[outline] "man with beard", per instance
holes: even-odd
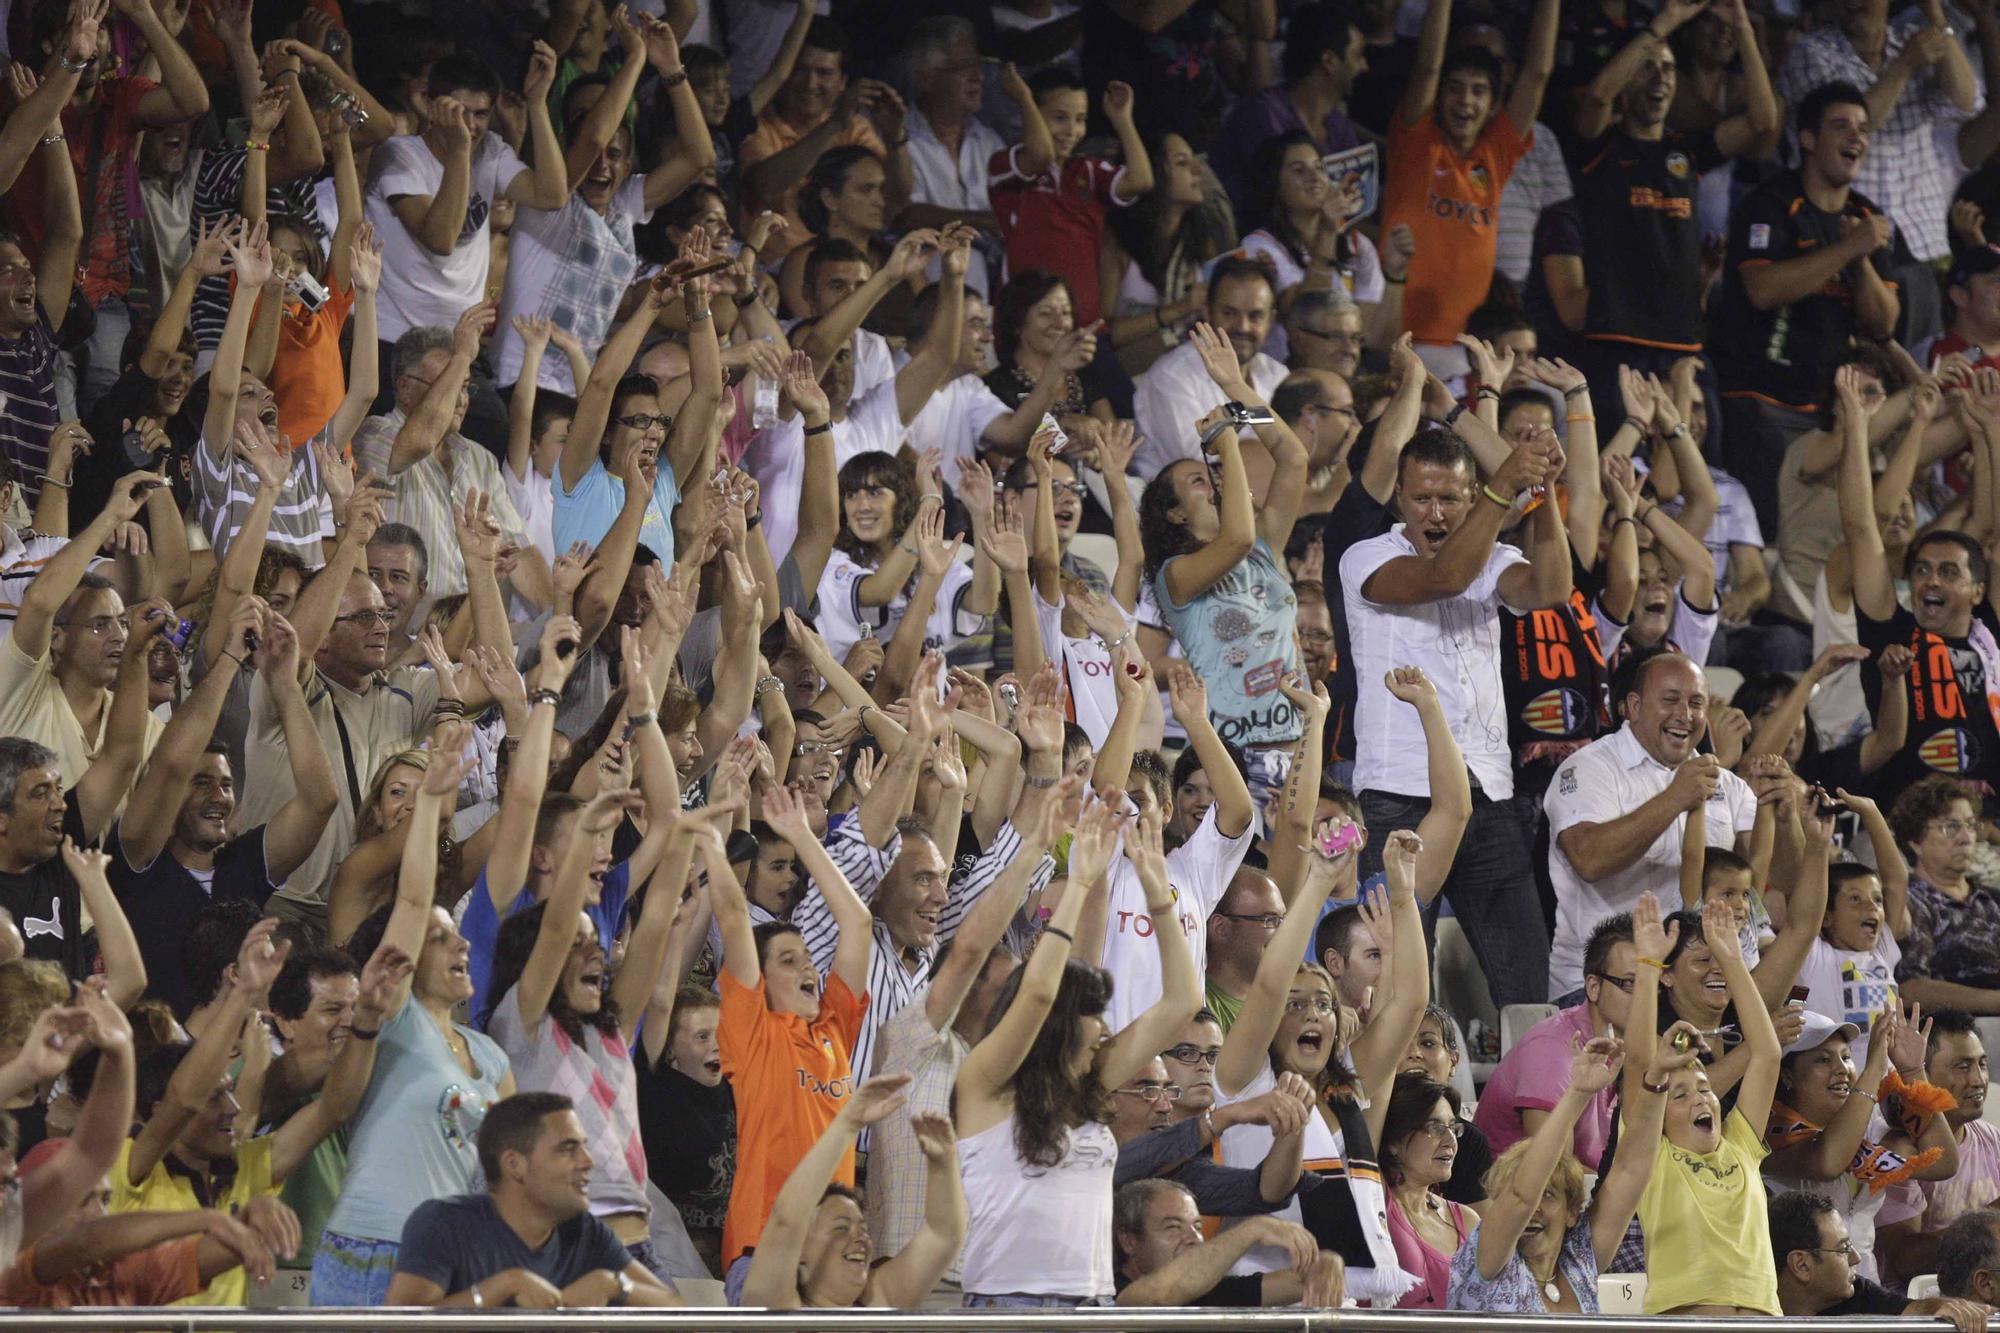
[[[1957,1104],[1945,1112],[1957,1142],[1958,1170],[1947,1180],[1914,1182],[1919,1193],[1913,1200],[1906,1194],[1890,1201],[1877,1216],[1875,1252],[1887,1278],[1937,1271],[1938,1241],[1943,1231],[1959,1218],[2000,1198],[2000,1126],[1982,1118],[1990,1085],[1987,1052],[1973,1017],[1961,1009],[1925,1011],[1929,1031],[1924,1076],[1934,1086],[1951,1094]]]
[[[1588,369],[1600,404],[1616,409],[1617,363],[1665,376],[1675,360],[1702,351],[1701,227],[1694,208],[1701,175],[1746,152],[1780,128],[1781,116],[1746,8],[1739,0],[1725,0],[1714,12],[1733,14],[1742,60],[1746,105],[1741,113],[1699,131],[1669,130],[1666,121],[1676,95],[1678,68],[1667,38],[1702,10],[1701,4],[1670,0],[1578,94],[1576,180],[1589,299],[1584,334],[1600,354]]]
[[[1225,400],[1206,367],[1196,342],[1190,338],[1154,363],[1137,381],[1133,401],[1137,428],[1142,441],[1133,458],[1133,470],[1149,481],[1174,461],[1201,459],[1197,422]],[[1205,320],[1214,329],[1228,338],[1247,382],[1267,402],[1285,376],[1286,367],[1261,351],[1269,335],[1275,307],[1276,282],[1268,262],[1233,254],[1220,260],[1210,272]]]
[[[61,58],[47,69],[75,90],[61,104],[60,124],[50,125],[50,115],[33,124],[38,135],[64,135],[38,152],[7,190],[7,221],[32,252],[67,245],[47,206],[69,196],[61,148],[66,150],[82,204],[80,236],[90,237],[79,288],[95,318],[91,339],[81,358],[79,393],[85,403],[101,395],[119,375],[118,356],[132,319],[126,300],[133,282],[130,259],[133,223],[145,215],[136,187],[136,156],[143,133],[203,116],[209,108],[208,92],[199,72],[149,0],[117,0],[116,7],[159,64],[160,81],[116,74],[119,64],[102,0],[37,5],[31,17],[30,50]]]
[[[167,725],[145,774],[107,840],[111,884],[134,927],[146,967],[149,992],[184,1015],[195,1001],[181,966],[180,938],[188,920],[206,903],[240,899],[260,904],[308,858],[338,804],[338,790],[327,752],[314,728],[298,678],[297,639],[289,623],[251,596],[239,602],[222,660],[203,676]],[[209,742],[236,674],[246,668],[260,671],[274,695],[295,792],[264,824],[237,833],[231,828],[237,803],[235,780],[224,746]]]
[[[1686,657],[1668,651],[1649,658],[1636,669],[1625,703],[1625,726],[1579,750],[1559,769],[1545,801],[1551,837],[1550,874],[1556,892],[1557,926],[1549,957],[1548,997],[1560,1006],[1569,1008],[1586,1000],[1584,969],[1586,946],[1600,921],[1633,909],[1646,891],[1665,901],[1678,901],[1685,817],[1696,806],[1704,806],[1707,845],[1732,849],[1747,857],[1757,802],[1748,785],[1713,756],[1695,751],[1707,730],[1707,692],[1700,668]]]
[[[453,519],[473,491],[491,496],[491,512],[508,544],[519,548],[510,578],[515,590],[536,607],[548,607],[553,597],[547,560],[531,541],[526,526],[507,494],[495,454],[460,434],[470,400],[470,374],[482,334],[494,323],[493,307],[480,303],[463,312],[452,330],[429,326],[412,327],[397,338],[391,364],[395,405],[390,412],[364,420],[354,438],[358,470],[384,478],[392,490],[383,511],[386,521],[409,526],[420,536],[428,561],[424,585],[413,596],[395,595],[388,608],[403,615],[393,629],[407,632],[409,614],[424,597],[457,596],[467,591],[466,565],[452,540]],[[374,568],[373,547],[386,539],[378,530],[370,555],[371,576]]]
[[[1350,546],[1338,563],[1357,688],[1353,788],[1359,791],[1370,839],[1359,860],[1363,879],[1381,869],[1381,847],[1393,831],[1420,827],[1438,794],[1424,722],[1432,691],[1470,770],[1471,813],[1443,888],[1483,969],[1497,1007],[1544,998],[1546,945],[1526,843],[1510,808],[1514,780],[1501,675],[1500,605],[1522,612],[1560,605],[1571,593],[1571,552],[1557,505],[1542,503],[1527,517],[1525,551],[1495,543],[1523,493],[1554,482],[1562,473],[1563,455],[1548,435],[1518,444],[1483,484],[1468,447],[1446,429],[1419,434],[1401,453],[1392,504],[1402,522],[1387,533]],[[1398,669],[1413,666],[1428,678],[1430,690]]]

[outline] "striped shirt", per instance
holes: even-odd
[[[10,636],[28,586],[40,573],[47,563],[69,543],[68,539],[28,530],[19,531],[0,523],[0,641]],[[107,562],[102,556],[92,559],[89,569],[96,570]]]
[[[224,148],[204,153],[194,183],[192,212],[197,234],[200,222],[213,222],[242,212],[242,184],[248,149]],[[211,350],[218,345],[231,301],[233,282],[228,273],[203,278],[197,285],[189,322],[200,350]],[[267,216],[294,215],[311,225],[314,240],[324,256],[329,236],[318,214],[313,179],[303,178],[267,187]]]
[[[15,465],[22,495],[30,509],[38,498],[49,455],[49,439],[61,419],[54,380],[57,351],[47,313],[37,304],[35,323],[14,340],[0,339],[0,449]]]
[[[328,439],[324,431],[311,442],[295,447],[291,454],[291,468],[269,520],[266,549],[286,550],[298,556],[310,571],[325,565],[321,542],[335,535],[333,510],[312,444]],[[197,516],[219,560],[249,515],[259,489],[258,478],[249,465],[227,454],[219,461],[204,436],[194,451],[194,486]]]
[[[409,525],[423,537],[427,553],[429,593],[434,597],[464,594],[468,589],[465,561],[458,543],[455,516],[475,489],[490,495],[490,514],[501,528],[505,541],[524,548],[533,545],[525,524],[508,493],[494,454],[457,434],[448,435],[427,456],[393,474],[390,465],[394,442],[408,417],[398,408],[385,415],[368,417],[357,431],[352,445],[359,470],[385,479],[392,492],[384,507],[384,520]]]
[[[906,1092],[908,1114],[891,1116],[871,1126],[866,1201],[869,1230],[879,1254],[896,1254],[921,1231],[926,1215],[928,1163],[911,1126],[910,1115],[923,1110],[951,1115],[951,1093],[971,1045],[951,1026],[955,1012],[942,1029],[933,1028],[927,1006],[929,986],[928,981],[876,1032],[875,1058],[879,1075],[907,1073],[913,1076]],[[960,1274],[959,1258],[955,1255],[942,1280],[957,1282]]]
[[[916,968],[905,967],[902,952],[879,917],[872,922],[873,941],[868,964],[868,1008],[853,1050],[851,1067],[861,1079],[869,1076],[876,1035],[887,1021],[922,992],[930,978],[938,947],[955,935],[969,909],[1022,851],[1022,838],[1009,821],[999,829],[987,850],[950,883],[932,948],[916,950]],[[892,833],[884,848],[870,846],[857,818],[846,821],[829,835],[826,850],[863,902],[872,904],[879,886],[901,850],[901,833]],[[817,969],[824,975],[831,970],[840,930],[817,882],[812,881],[790,920],[802,935]],[[1054,861],[1045,855],[1029,883],[1030,892],[1045,887],[1053,875]]]

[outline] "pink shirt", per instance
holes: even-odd
[[[1408,1291],[1397,1303],[1397,1309],[1446,1309],[1451,1266],[1456,1247],[1448,1252],[1437,1250],[1422,1238],[1408,1220],[1396,1197],[1391,1193],[1387,1199],[1388,1228],[1401,1269],[1420,1278],[1420,1284]],[[1472,1233],[1479,1219],[1470,1209],[1453,1201],[1446,1205],[1461,1242]]]
[[[1502,1059],[1478,1101],[1473,1123],[1485,1134],[1496,1157],[1527,1134],[1521,1117],[1524,1110],[1552,1111],[1568,1086],[1575,1050],[1594,1036],[1587,1004],[1560,1011],[1531,1028]],[[1596,1171],[1609,1138],[1616,1084],[1593,1097],[1574,1128],[1573,1150],[1587,1171]]]

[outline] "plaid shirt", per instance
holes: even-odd
[[[932,1027],[927,1007],[929,984],[925,983],[875,1034],[875,1074],[909,1073],[914,1077],[907,1090],[907,1112],[933,1111],[950,1116],[953,1085],[971,1046],[948,1023],[940,1030]],[[927,1161],[910,1126],[910,1114],[893,1115],[871,1127],[867,1205],[868,1226],[880,1254],[897,1254],[922,1228],[926,1214]],[[960,1258],[955,1255],[942,1280],[956,1282],[960,1275]]]
[[[642,178],[636,175],[627,180],[602,217],[574,193],[560,210],[548,211],[522,207],[517,214],[499,320],[497,383],[510,384],[518,378],[524,347],[511,322],[516,315],[544,315],[571,332],[586,349],[599,349],[608,337],[619,304],[636,275],[639,265],[634,234],[635,225],[646,220]],[[573,395],[580,393],[566,357],[558,352],[544,356],[538,378],[542,387]]]
[[[386,479],[393,492],[384,508],[384,520],[407,524],[422,536],[427,551],[429,592],[434,598],[462,594],[468,590],[465,562],[457,539],[455,517],[474,489],[488,493],[491,512],[506,542],[525,547],[532,545],[524,522],[509,497],[493,454],[459,435],[448,435],[430,454],[398,473],[390,474],[390,460],[395,438],[407,419],[399,408],[387,414],[367,418],[357,431],[352,448],[361,470]]]
[[[1952,103],[1933,67],[1912,75],[1886,121],[1874,127],[1853,187],[1880,205],[1903,232],[1912,256],[1926,263],[1949,254],[1947,220],[1950,198],[1962,174],[1960,163],[1947,159],[1936,142],[1935,123],[1958,124],[1977,112],[1980,104],[1963,111]],[[1843,80],[1867,91],[1880,76],[1861,59],[1845,34],[1833,26],[1803,35],[1790,46],[1777,80],[1777,93],[1795,108],[1813,89]],[[1889,25],[1882,61],[1885,68],[1911,40],[1925,21],[1918,17]]]

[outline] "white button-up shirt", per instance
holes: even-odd
[[[1133,469],[1149,483],[1162,469],[1181,459],[1198,460],[1202,457],[1196,425],[1207,412],[1228,400],[1210,377],[1194,344],[1186,341],[1154,363],[1138,380],[1134,398],[1135,419],[1142,441],[1134,455]],[[1243,368],[1247,381],[1266,401],[1288,373],[1285,366],[1260,350]]]
[[[983,121],[972,117],[965,122],[955,158],[937,137],[926,116],[912,104],[907,113],[908,152],[913,176],[912,202],[971,212],[992,212],[988,189],[988,165],[994,156],[1007,150],[1007,140]],[[968,287],[985,295],[991,289],[985,258],[975,249],[971,254],[965,279]],[[938,279],[938,261],[934,258],[926,272],[931,282]]]
[[[1643,893],[1650,890],[1666,907],[1678,904],[1685,814],[1678,815],[1633,864],[1593,883],[1578,873],[1560,847],[1559,836],[1574,825],[1606,823],[1633,812],[1668,787],[1676,770],[1650,755],[1628,723],[1617,732],[1594,741],[1573,755],[1559,770],[1544,799],[1550,827],[1549,868],[1557,902],[1557,924],[1550,957],[1552,999],[1582,987],[1584,949],[1595,926],[1607,917],[1632,910]],[[1737,835],[1753,828],[1757,801],[1745,781],[1725,769],[1706,809],[1706,842],[1710,847],[1733,848]]]
[[[1502,682],[1498,579],[1506,570],[1529,562],[1517,548],[1496,544],[1484,568],[1461,595],[1412,606],[1386,605],[1370,601],[1362,591],[1371,576],[1391,560],[1418,554],[1399,523],[1390,532],[1352,546],[1341,558],[1339,569],[1357,681],[1353,789],[1429,797],[1428,749],[1417,710],[1392,696],[1382,681],[1397,666],[1419,666],[1433,683],[1445,715],[1469,768],[1487,797],[1497,801],[1512,797],[1513,774]]]

